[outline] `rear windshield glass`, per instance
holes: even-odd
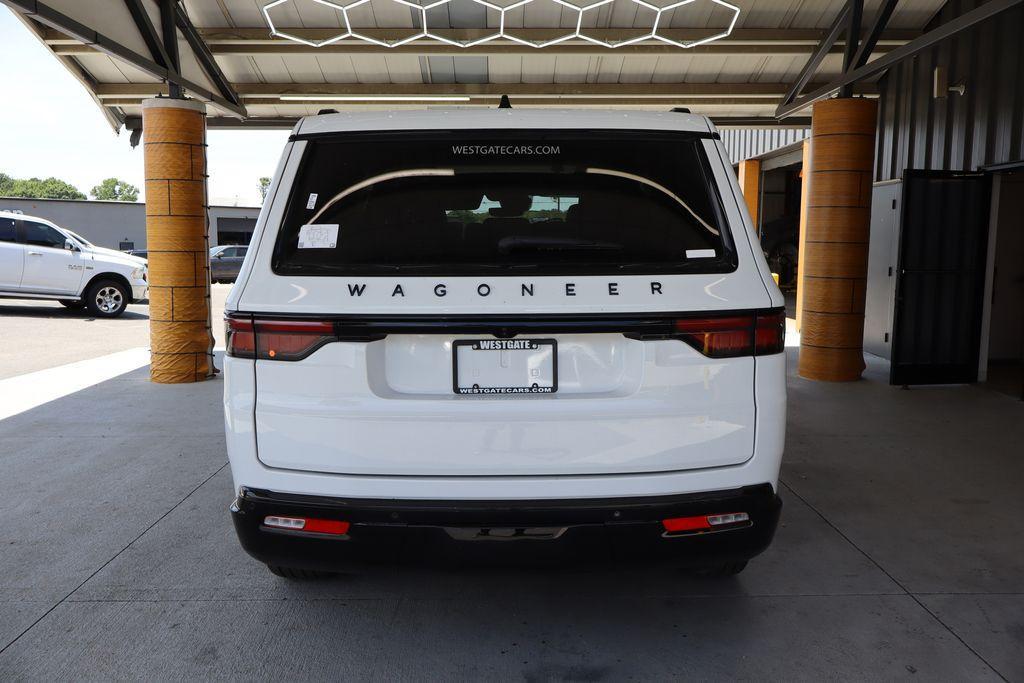
[[[700,138],[686,134],[526,131],[494,133],[471,131],[439,131],[382,135],[348,134],[308,140],[274,252],[273,269],[279,274],[336,275],[397,273],[467,275],[501,271],[555,274],[726,272],[735,268],[735,257]]]

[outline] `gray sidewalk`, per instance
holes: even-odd
[[[704,582],[667,569],[461,570],[390,568],[320,583],[296,584],[274,577],[239,550],[226,509],[233,493],[223,443],[219,380],[196,386],[150,385],[144,368],[0,422],[0,679],[95,679],[256,678],[617,680],[680,678],[815,679],[1024,679],[1024,402],[971,386],[902,390],[884,385],[881,367],[871,367],[866,382],[828,386],[790,377],[790,424],[782,487],[784,518],[774,545],[735,580]]]

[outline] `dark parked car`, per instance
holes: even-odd
[[[237,277],[248,248],[248,246],[225,245],[211,248],[210,254],[211,282],[234,282]]]

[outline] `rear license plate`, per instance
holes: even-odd
[[[457,340],[452,343],[454,393],[464,395],[519,394],[553,393],[557,391],[557,347],[555,339],[485,339],[481,340]]]

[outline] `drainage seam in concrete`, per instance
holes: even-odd
[[[779,482],[823,521],[895,584],[901,590],[916,603],[952,636],[957,640],[969,651],[973,654],[1003,681],[1010,681],[1002,673],[948,625],[934,612],[919,599],[917,595],[911,592],[898,580],[868,553],[854,542],[821,512],[801,495],[790,485],[780,477]]]
[[[129,548],[194,494],[204,485],[228,466],[227,461],[185,495],[181,500],[176,503],[112,556],[65,596],[47,610],[7,644],[0,648],[0,656],[17,642],[58,607],[68,601],[70,597]]]

